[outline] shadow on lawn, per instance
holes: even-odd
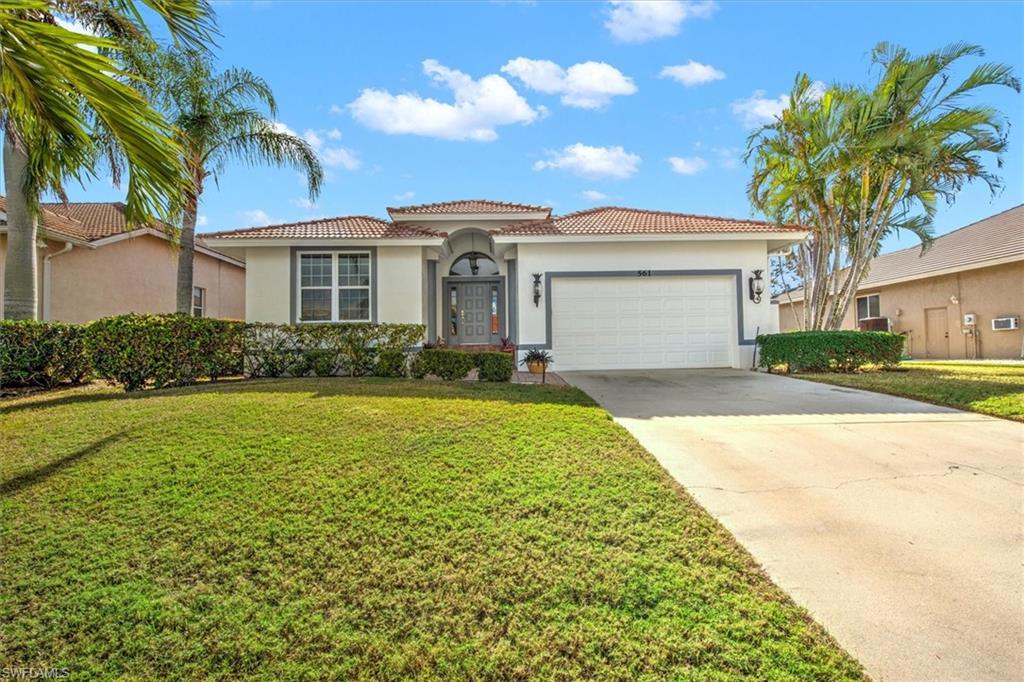
[[[564,386],[463,381],[451,382],[430,380],[330,377],[325,378],[306,377],[294,378],[230,380],[169,389],[151,389],[130,393],[124,393],[95,390],[68,389],[51,394],[39,394],[9,403],[0,402],[0,415],[66,405],[124,400],[143,400],[178,395],[295,393],[324,398],[354,396],[424,399],[498,401],[514,403],[547,403],[569,405],[594,406],[594,401],[577,389]]]
[[[96,453],[108,446],[119,441],[124,438],[127,432],[121,431],[105,437],[46,465],[17,476],[0,484],[0,497],[10,495],[44,481],[54,474],[75,463],[83,458]]]

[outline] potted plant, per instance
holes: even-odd
[[[514,344],[509,337],[502,337],[500,340],[500,352],[510,354],[514,357],[516,352],[516,348]]]
[[[526,366],[531,374],[546,374],[546,369],[549,364],[553,363],[553,359],[547,351],[539,349],[530,349],[524,356],[520,364]]]

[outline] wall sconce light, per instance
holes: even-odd
[[[538,273],[532,274],[533,282],[533,300],[535,307],[539,306],[539,302],[541,297],[541,279],[542,275]]]
[[[759,269],[755,269],[752,276],[748,278],[749,296],[754,303],[760,303],[762,299],[762,295],[764,291],[764,281],[762,277],[763,270]]]

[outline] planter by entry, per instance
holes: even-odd
[[[528,369],[531,374],[543,374],[545,370],[545,363],[541,362],[528,362],[527,365]]]

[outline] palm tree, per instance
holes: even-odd
[[[206,55],[193,50],[165,50],[142,57],[145,64],[142,71],[151,73],[154,86],[153,98],[163,109],[174,126],[176,139],[183,152],[184,163],[189,173],[189,183],[185,190],[182,214],[177,277],[177,312],[190,312],[192,302],[194,239],[199,203],[208,179],[218,183],[220,175],[231,161],[253,165],[292,166],[306,175],[310,200],[314,200],[319,194],[323,178],[323,171],[314,149],[304,140],[273,120],[277,113],[277,106],[269,85],[248,70],[233,68],[216,74]],[[260,111],[264,107],[269,117]]]
[[[130,78],[112,58],[128,40],[150,39],[141,11],[145,5],[164,21],[175,40],[198,47],[209,41],[213,24],[207,0],[112,0],[100,3],[89,0],[0,0],[0,123],[3,127],[3,155],[5,190],[7,197],[7,250],[5,264],[4,313],[7,318],[34,318],[37,312],[36,245],[40,195],[49,190],[64,198],[64,181],[92,176],[96,157],[95,134],[102,129],[114,140],[126,159],[128,175],[127,208],[130,219],[141,222],[156,217],[173,215],[181,202],[183,169],[170,126],[132,86]],[[55,15],[70,16],[114,39],[83,34],[59,25]]]
[[[984,56],[982,48],[960,43],[917,57],[902,48],[881,42],[873,51],[872,63],[880,68],[878,80],[871,89],[834,86],[819,92],[806,75],[798,75],[786,109],[776,120],[757,131],[748,140],[748,156],[754,167],[747,194],[755,207],[774,219],[810,226],[813,236],[795,248],[796,270],[804,284],[803,329],[837,329],[884,238],[895,231],[906,230],[917,236],[925,249],[932,238],[932,222],[939,198],[951,204],[964,185],[976,180],[986,183],[993,195],[1001,189],[1001,179],[984,167],[985,156],[995,155],[998,167],[1007,144],[1005,119],[994,109],[966,101],[984,86],[997,85],[1020,91],[1020,83],[1009,66],[983,62],[965,77],[958,80],[953,72],[965,58]]]

